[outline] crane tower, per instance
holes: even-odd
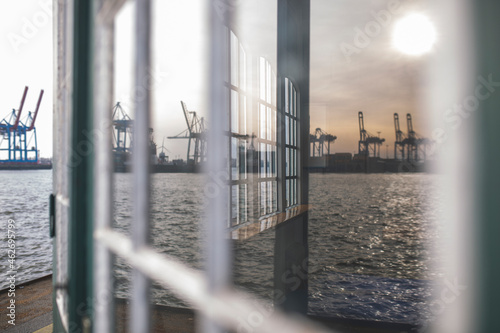
[[[373,135],[367,131],[364,126],[364,121],[363,112],[359,110],[358,115],[358,119],[360,134],[360,139],[358,143],[358,149],[359,155],[364,155],[368,157],[380,157],[381,144],[386,141],[384,139]]]
[[[204,161],[206,157],[206,138],[205,140],[206,132],[204,118],[202,117],[198,117],[195,111],[189,111],[185,103],[181,100],[181,104],[187,126],[187,129],[175,136],[168,137],[168,139],[188,139],[187,156],[187,163],[199,164],[199,163]]]
[[[39,154],[38,150],[35,124],[44,92],[45,91],[41,89],[33,116],[30,110],[23,120],[22,113],[25,101],[28,91],[27,85],[24,90],[18,110],[13,109],[0,123],[0,163],[39,163]]]

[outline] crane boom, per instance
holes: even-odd
[[[26,85],[25,88],[21,101],[16,120],[12,129],[13,130],[17,130],[21,116],[21,114],[24,104],[28,90],[28,88]]]
[[[410,113],[407,113],[407,121],[408,137],[410,138],[414,138],[415,136],[415,132],[413,131],[412,118]]]
[[[360,133],[360,141],[365,141],[366,139],[366,130],[364,129],[364,125],[363,112],[361,111],[358,112],[358,117]]]
[[[394,113],[394,122],[395,126],[396,142],[401,142],[402,140],[402,133],[400,129],[399,117],[397,113]]]
[[[189,133],[191,134],[192,132],[192,124],[189,118],[189,113],[190,113],[187,108],[186,104],[182,101],[181,100],[181,104],[185,118],[188,128]]]
[[[37,103],[34,115],[30,126],[27,130],[29,131],[33,130],[39,109],[44,92],[43,88],[40,92],[39,98]]]

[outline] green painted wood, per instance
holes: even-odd
[[[285,185],[283,181],[285,174],[285,166],[283,162],[286,157],[284,148],[285,136],[284,130],[285,86],[285,78],[289,78],[293,83],[299,94],[299,141],[301,153],[299,175],[300,204],[308,204],[308,175],[306,167],[306,162],[309,155],[309,98],[310,10],[310,0],[278,0],[277,59],[277,78],[278,140],[278,208],[281,213],[285,210]],[[274,252],[274,305],[285,311],[299,313],[305,315],[307,311],[308,301],[308,216],[307,212],[281,224],[276,228]]]
[[[92,318],[92,252],[93,247],[92,236],[93,190],[92,186],[93,176],[93,144],[90,134],[93,128],[92,105],[93,41],[93,1],[83,0],[74,0],[73,53],[73,84],[71,149],[70,164],[71,171],[70,182],[70,214],[68,242],[69,246],[68,261],[69,278],[68,285],[68,291],[69,331],[76,331],[83,330],[82,322],[85,317]]]
[[[500,2],[493,0],[479,0],[472,2],[475,10],[475,37],[477,56],[476,60],[477,76],[481,76],[490,82],[490,96],[481,102],[477,112],[478,120],[478,160],[476,172],[479,187],[478,206],[479,218],[476,222],[479,228],[479,242],[478,240],[480,264],[479,280],[480,284],[478,315],[478,332],[500,332],[500,189],[500,45],[499,41],[500,23]]]

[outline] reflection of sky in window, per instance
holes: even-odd
[[[349,63],[340,47],[344,43],[353,44],[357,29],[363,30],[369,22],[376,21],[373,14],[388,10],[388,1],[347,1],[313,0],[311,6],[311,128],[320,128],[339,137],[335,145],[335,151],[353,152],[357,139],[356,112],[362,110],[371,115],[369,127],[381,131],[390,146],[394,142],[391,116],[395,111],[400,114],[411,113],[422,134],[426,136],[423,120],[417,104],[416,95],[421,88],[415,78],[426,57],[416,59],[402,55],[391,46],[392,24],[410,12],[427,12],[423,1],[399,2],[400,6],[376,36],[370,38],[370,45],[353,54]],[[202,116],[206,116],[207,30],[204,2],[200,0],[178,2],[154,1],[155,21],[153,26],[155,75],[153,97],[154,106],[153,121],[157,138],[177,134],[186,127],[178,101],[183,100]],[[40,29],[35,37],[19,47],[19,52],[15,51],[7,39],[3,39],[3,59],[1,72],[10,79],[0,84],[5,96],[18,96],[25,84],[32,89],[42,88],[46,90],[37,128],[42,156],[51,155],[52,147],[51,139],[52,115],[49,111],[52,104],[52,35],[49,23]],[[239,1],[234,15],[238,30],[235,35],[243,44],[238,46],[240,66],[249,68],[255,65],[244,59],[243,54],[250,52],[266,57],[274,68],[276,60],[276,4],[274,0]],[[115,91],[116,100],[120,100],[129,114],[134,115],[130,105],[132,60],[131,43],[133,7],[131,2],[126,4],[118,16],[116,24]],[[25,0],[22,5],[10,4],[9,9],[2,11],[2,30],[6,33],[20,33],[23,16],[29,18],[42,9],[37,0]],[[166,147],[175,155],[185,156],[186,142],[167,140]],[[19,98],[7,98],[0,101],[3,111],[16,107]],[[235,71],[240,80],[236,85],[246,90],[244,83],[251,83]],[[17,75],[22,72],[32,73],[29,77]],[[273,89],[271,99],[274,105],[276,95]],[[34,62],[31,54],[38,54]]]

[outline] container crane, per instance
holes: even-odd
[[[327,144],[327,153],[329,156],[331,151],[330,146],[332,142],[336,142],[337,136],[332,135],[324,131],[320,128],[316,128],[314,134],[310,134],[310,142],[312,145],[311,153],[312,151],[312,157],[320,157],[324,155],[324,147],[325,141]]]
[[[169,156],[166,155],[164,151],[171,152],[164,146],[165,138],[164,136],[162,143],[161,150],[159,154],[159,159],[158,163],[161,165],[168,164],[169,160]]]
[[[394,113],[394,117],[395,133],[396,136],[394,146],[394,159],[398,160],[399,159],[404,160],[405,158],[405,149],[406,143],[403,132],[400,129],[399,117],[398,113]]]
[[[119,101],[117,102],[113,109],[112,123],[114,128],[113,135],[113,152],[116,171],[122,172],[124,171],[128,171],[131,163],[130,158],[132,153],[133,143],[133,130],[134,120],[129,117],[129,116],[123,109]],[[151,158],[150,163],[154,165],[157,163],[156,154],[157,147],[153,135],[153,128],[149,128],[150,146],[150,154]]]
[[[129,163],[131,151],[132,143],[132,137],[133,121],[123,109],[120,104],[120,102],[117,102],[113,109],[112,121],[114,130],[113,133],[113,150],[115,165],[119,171],[125,170],[125,165]]]
[[[43,96],[45,90],[41,90],[33,117],[32,112],[28,112],[27,116],[22,120],[22,113],[28,91],[27,85],[24,90],[18,110],[13,109],[9,116],[5,117],[0,123],[0,162],[5,163],[39,163],[39,157],[37,145],[36,129],[35,124]]]
[[[206,132],[204,118],[202,117],[198,117],[195,111],[189,111],[185,103],[181,100],[181,104],[186,122],[188,128],[175,136],[168,137],[168,139],[188,139],[187,156],[187,163],[198,164],[206,159],[206,141],[205,136]],[[194,150],[191,155],[191,146]]]
[[[358,119],[360,134],[360,139],[358,143],[358,149],[359,155],[364,155],[370,158],[370,152],[372,153],[372,157],[380,157],[381,144],[386,141],[384,139],[373,135],[367,131],[364,126],[364,121],[363,112],[359,110],[358,115]]]
[[[429,145],[433,144],[433,141],[429,139],[420,137],[413,129],[412,117],[409,112],[407,115],[407,130],[408,132],[406,142],[405,142],[407,150],[407,161],[413,161],[417,162],[419,161],[423,161],[427,159],[426,152],[427,154],[427,149]]]

